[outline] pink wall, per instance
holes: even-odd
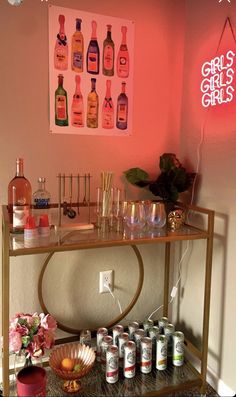
[[[6,203],[6,190],[9,179],[15,172],[15,159],[18,155],[25,157],[25,172],[35,189],[38,175],[44,175],[47,179],[47,185],[57,200],[56,178],[57,172],[67,172],[88,171],[93,175],[94,185],[98,183],[101,170],[114,170],[117,184],[121,184],[120,180],[123,170],[133,166],[140,166],[156,174],[158,167],[159,155],[165,151],[178,151],[178,143],[183,51],[183,2],[160,0],[148,0],[144,2],[122,0],[118,2],[90,0],[86,2],[71,0],[50,0],[49,4],[67,7],[129,19],[135,21],[135,47],[133,136],[129,137],[101,137],[65,135],[58,136],[49,134],[48,113],[48,26],[47,3],[36,0],[24,0],[20,7],[11,7],[6,0],[1,0],[0,25],[1,36],[5,38],[2,43],[2,57],[5,61],[1,66],[2,89],[1,106],[0,167],[1,190],[0,201]],[[10,150],[6,150],[10,143]]]
[[[186,31],[182,112],[180,142],[180,150],[182,158],[190,158],[196,168],[198,149],[200,158],[199,169],[199,183],[196,192],[195,201],[200,205],[216,210],[212,290],[211,319],[210,323],[209,366],[214,377],[218,380],[222,395],[230,396],[230,389],[236,390],[233,350],[234,331],[236,326],[235,307],[235,286],[236,272],[235,268],[236,208],[235,199],[236,187],[235,180],[236,158],[236,98],[234,92],[234,99],[231,103],[213,107],[208,111],[201,106],[200,84],[201,80],[201,65],[209,59],[214,58],[226,18],[229,16],[236,35],[236,5],[234,1],[229,2],[225,0],[220,3],[216,0],[199,0],[197,1],[186,1]],[[224,35],[217,55],[223,54],[231,48],[236,54],[236,44],[228,25]],[[201,271],[199,253],[195,253],[195,267],[194,274]],[[192,293],[196,294],[200,287],[196,277],[192,282]],[[196,320],[192,319],[192,328],[195,329]],[[188,317],[189,309],[185,306],[186,310],[184,316]]]

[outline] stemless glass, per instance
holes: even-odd
[[[152,202],[149,207],[148,210],[147,219],[147,223],[149,227],[149,228],[153,229],[154,228],[161,228],[165,226],[166,222],[166,214],[165,207],[164,203],[160,202]]]
[[[143,228],[146,222],[145,211],[143,203],[139,202],[128,202],[127,204],[127,208],[125,216],[126,223],[130,230],[134,231],[139,230]]]

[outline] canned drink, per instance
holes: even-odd
[[[173,352],[172,361],[174,366],[179,366],[183,365],[184,361],[184,334],[180,331],[175,331],[173,335]]]
[[[164,335],[159,335],[157,336],[156,355],[156,368],[159,370],[165,370],[167,367],[167,337]]]
[[[106,371],[106,353],[109,346],[113,344],[113,338],[111,336],[107,335],[105,336],[104,336],[100,345],[101,351],[101,366],[103,371]]]
[[[124,343],[124,377],[127,378],[132,378],[135,376],[136,366],[136,345],[134,341],[128,341]]]
[[[143,327],[146,332],[147,335],[149,329],[154,326],[154,321],[150,319],[146,319],[145,321],[144,319],[143,326]]]
[[[100,360],[101,356],[101,350],[100,345],[102,340],[104,336],[108,335],[108,331],[107,328],[99,328],[97,331],[97,361],[102,361]]]
[[[115,325],[112,330],[113,332],[113,344],[118,346],[118,336],[122,333],[124,332],[124,327],[121,325]]]
[[[155,326],[154,326],[148,330],[149,337],[151,338],[152,342],[152,358],[154,362],[156,359],[156,343],[157,337],[160,333],[159,327]]]
[[[138,328],[139,330],[139,323],[135,321],[133,322],[132,322],[128,325],[128,329],[130,340],[134,340],[134,333],[135,333]]]
[[[164,332],[164,326],[168,324],[169,322],[167,317],[161,317],[158,321],[158,326],[160,330],[160,334],[163,334]]]
[[[128,333],[124,332],[118,336],[118,343],[119,359],[119,366],[122,367],[123,367],[124,355],[124,344],[129,340],[129,336]]]
[[[134,340],[136,344],[136,362],[139,363],[140,363],[140,348],[141,338],[145,337],[145,331],[142,329],[137,329],[134,334]]]
[[[106,380],[107,382],[112,384],[117,382],[118,380],[119,372],[118,374],[119,366],[119,362],[118,347],[115,345],[109,345],[106,352]]]
[[[80,343],[88,346],[91,347],[91,331],[89,330],[82,330],[80,334]]]
[[[167,342],[168,346],[167,347],[167,353],[168,357],[171,357],[173,352],[173,342],[172,335],[174,334],[175,330],[175,326],[173,324],[169,323],[168,324],[164,326],[164,333],[167,337]]]
[[[152,341],[150,337],[145,337],[141,339],[140,350],[140,371],[145,374],[150,373],[152,369]]]

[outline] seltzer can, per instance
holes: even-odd
[[[172,362],[174,366],[179,366],[183,365],[184,361],[184,334],[180,331],[175,331],[173,335],[173,351]]]
[[[136,366],[136,345],[134,341],[126,341],[124,345],[124,377],[127,378],[132,378],[135,376]]]
[[[148,330],[148,334],[152,341],[152,358],[154,362],[156,359],[156,343],[157,337],[160,333],[159,327],[155,326],[154,326]]]
[[[140,352],[140,371],[145,374],[150,373],[152,369],[152,341],[150,337],[145,337],[141,339]]]
[[[118,343],[119,359],[119,366],[122,367],[123,367],[124,355],[124,345],[129,339],[129,334],[125,332],[124,332],[118,336]]]
[[[165,370],[167,367],[167,337],[164,335],[159,335],[157,336],[156,355],[156,368],[159,370]]]
[[[146,331],[146,335],[148,334],[148,330],[152,327],[154,326],[154,321],[150,319],[146,319],[145,321],[144,319],[143,326],[144,330]]]
[[[101,366],[103,371],[106,371],[106,352],[109,346],[113,344],[113,340],[112,336],[107,335],[105,336],[104,336],[100,345],[101,351]]]
[[[118,347],[115,345],[109,345],[106,352],[106,380],[107,382],[112,384],[117,382],[118,381],[119,371],[119,364]]]
[[[175,326],[173,324],[169,323],[164,326],[164,333],[167,337],[167,345],[168,343],[167,349],[167,353],[168,357],[172,357],[173,348],[173,344],[172,335],[174,334],[175,330]]]
[[[104,336],[108,335],[108,331],[107,328],[99,328],[97,331],[97,361],[100,361],[101,355],[101,350],[100,345],[102,340]]]
[[[158,325],[160,332],[160,334],[163,334],[164,332],[164,326],[168,324],[169,322],[167,317],[161,317],[158,321]]]
[[[139,328],[139,329],[136,330],[134,334],[134,340],[136,344],[136,362],[139,363],[140,363],[140,348],[141,338],[145,337],[145,333],[144,329]]]
[[[119,325],[115,325],[112,330],[113,334],[113,344],[118,346],[118,336],[122,333],[124,332],[124,328],[123,326],[118,324]]]
[[[134,340],[134,334],[137,329],[139,329],[139,323],[135,321],[130,323],[129,322],[128,328],[129,336],[130,340]]]

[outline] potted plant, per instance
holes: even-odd
[[[165,153],[160,156],[159,165],[160,173],[155,180],[150,180],[147,172],[142,169],[137,167],[129,169],[124,172],[126,179],[132,184],[139,187],[143,188],[147,188],[156,196],[163,200],[168,207],[173,207],[179,198],[179,193],[187,191],[191,187],[196,176],[196,173],[191,172],[187,172],[178,159],[175,154],[171,153]]]

